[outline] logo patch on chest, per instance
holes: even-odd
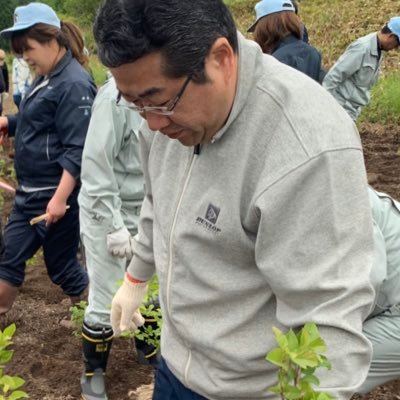
[[[219,234],[222,230],[218,227],[216,225],[220,212],[220,208],[216,206],[211,203],[209,203],[204,218],[200,217],[197,217],[196,222],[196,224],[200,225],[204,228],[216,234]]]

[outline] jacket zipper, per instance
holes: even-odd
[[[185,180],[179,199],[178,203],[176,207],[172,224],[170,231],[169,238],[169,256],[168,265],[167,286],[167,290],[166,294],[167,298],[167,308],[169,314],[170,312],[170,288],[172,271],[172,255],[173,251],[172,246],[172,238],[175,227],[178,214],[186,189],[188,185],[191,174],[194,164],[195,158],[195,154],[192,154],[189,166],[188,165],[187,174]]]
[[[189,182],[195,161],[196,157],[194,157],[200,153],[196,151],[192,154],[189,166],[187,170],[188,171],[185,180],[179,199],[175,212],[169,236],[169,259],[168,264],[167,287],[166,295],[167,299],[167,312],[171,315],[170,306],[170,290],[172,271],[172,255],[173,251],[172,244],[172,238],[176,224],[178,213],[186,190]],[[189,348],[189,353],[185,368],[184,376],[185,378],[185,384],[188,380],[188,373],[191,361],[191,351]]]

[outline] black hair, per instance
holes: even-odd
[[[238,47],[237,32],[233,18],[225,4],[220,0],[105,0],[99,10],[94,25],[94,35],[97,45],[99,58],[105,66],[114,68],[126,63],[133,62],[147,54],[159,52],[163,60],[163,71],[169,78],[176,78],[191,75],[194,82],[202,83],[207,80],[204,68],[205,59],[215,41],[221,37],[226,37],[236,54]]]
[[[393,33],[391,29],[389,28],[387,24],[381,29],[381,33],[385,34],[389,34]]]

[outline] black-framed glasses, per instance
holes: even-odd
[[[172,100],[168,101],[169,105],[161,106],[145,106],[125,100],[119,91],[116,101],[117,105],[123,107],[127,107],[140,113],[144,113],[149,112],[160,115],[170,116],[170,115],[174,114],[174,110],[179,101],[184,94],[185,90],[192,78],[191,76],[188,76],[185,81],[182,87],[177,94]]]

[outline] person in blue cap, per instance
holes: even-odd
[[[345,51],[327,73],[323,81],[323,85],[336,99],[339,103],[347,112],[355,122],[363,109],[369,102],[371,96],[370,92],[375,83],[377,82],[383,58],[383,52],[392,50],[398,48],[400,44],[400,16],[390,18],[389,22],[379,31],[371,33],[358,39],[350,44]]]
[[[5,314],[11,307],[25,276],[26,261],[42,246],[44,259],[50,279],[61,288],[75,302],[88,286],[88,275],[76,259],[79,242],[79,212],[77,199],[79,187],[82,151],[90,118],[91,108],[96,91],[95,84],[83,66],[88,61],[83,51],[84,47],[83,37],[76,26],[67,22],[61,22],[52,8],[41,2],[15,8],[13,26],[1,32],[1,36],[9,38],[14,52],[22,55],[24,59],[36,73],[36,78],[21,103],[18,114],[0,117],[0,136],[15,136],[15,167],[18,183],[13,209],[4,231],[5,250],[0,262],[0,314]],[[29,224],[32,218],[46,212],[46,220],[33,225]]]
[[[322,82],[324,72],[321,66],[321,54],[315,48],[303,41],[303,25],[296,13],[296,9],[290,0],[262,0],[255,5],[256,21],[249,27],[248,32],[253,32],[255,41],[259,44],[264,53],[272,55],[281,62],[290,66],[302,72],[318,82]]]

